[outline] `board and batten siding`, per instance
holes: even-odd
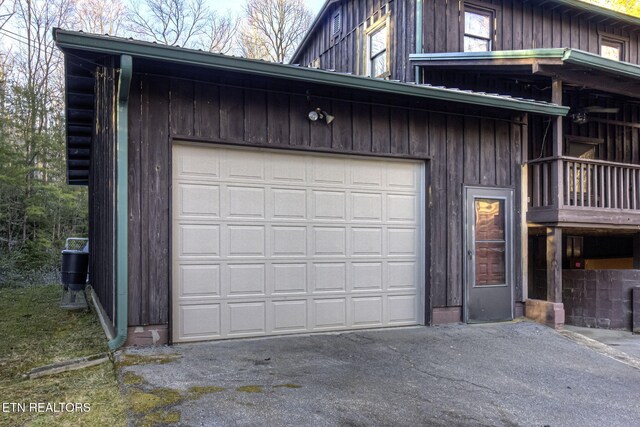
[[[205,83],[192,80],[134,74],[130,97],[129,126],[129,320],[130,326],[167,323],[169,319],[170,279],[170,158],[172,141],[193,141],[327,152],[332,153],[372,155],[426,160],[427,192],[426,226],[427,230],[427,291],[433,307],[461,306],[463,285],[462,224],[462,184],[511,187],[519,197],[524,127],[515,121],[501,119],[464,117],[461,106],[459,114],[431,112],[419,109],[341,100],[318,99],[317,104],[337,117],[331,125],[310,122],[307,117],[309,105],[306,95]],[[522,299],[521,282],[517,282],[515,296],[517,302]],[[520,259],[520,249],[517,244],[515,259]],[[521,206],[518,198],[513,206]]]
[[[115,148],[116,136],[115,99],[117,91],[117,74],[113,66],[105,67],[99,66],[96,73],[96,108],[94,132],[91,153],[91,163],[88,192],[89,212],[88,218],[89,226],[90,261],[89,268],[91,284],[103,307],[111,320],[115,321],[115,306],[114,302],[115,288],[115,259],[114,255],[115,241]]]
[[[349,0],[339,2],[329,7],[325,15],[317,27],[315,32],[308,40],[296,61],[302,66],[308,66],[319,59],[319,68],[327,69],[359,75],[363,75],[366,37],[366,30],[383,15],[390,14],[389,34],[390,70],[390,79],[409,81],[413,80],[413,69],[409,66],[408,59],[409,54],[415,51],[415,3],[408,0]],[[341,18],[341,29],[338,35],[334,35],[332,26],[335,13],[340,12]]]
[[[611,19],[549,1],[537,0],[528,1],[518,0],[463,0],[459,1],[439,0],[423,0],[423,53],[459,52],[463,50],[464,21],[461,17],[466,5],[476,6],[494,11],[496,24],[493,51],[550,48],[574,48],[599,55],[599,39],[601,35],[619,37],[625,41],[627,50],[625,61],[638,64],[640,60],[640,32],[627,23],[617,23]]]

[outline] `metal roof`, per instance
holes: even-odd
[[[497,64],[502,60],[537,59],[555,59],[564,63],[584,66],[592,69],[616,74],[620,76],[635,78],[640,78],[640,65],[630,63],[606,58],[599,55],[576,49],[566,48],[554,48],[550,49],[515,50],[507,51],[472,52],[429,53],[413,54],[410,55],[410,61],[426,63],[440,61],[496,61]]]
[[[526,112],[562,116],[568,113],[569,108],[550,103],[501,95],[425,85],[420,85],[352,75],[291,65],[285,65],[218,54],[104,35],[97,35],[54,28],[53,35],[58,48],[72,55],[66,55],[67,142],[68,180],[70,184],[86,184],[88,179],[88,167],[83,166],[89,161],[90,137],[88,131],[92,129],[94,96],[92,75],[79,58],[84,54],[131,55],[135,59],[147,59],[235,72],[316,84],[323,84],[359,90],[421,98]],[[72,165],[77,165],[77,169],[72,169]]]

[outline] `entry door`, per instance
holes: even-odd
[[[512,189],[465,187],[465,226],[466,230],[465,247],[465,273],[466,279],[465,306],[465,320],[470,323],[512,320],[513,316],[513,195]]]

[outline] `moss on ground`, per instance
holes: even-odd
[[[141,427],[155,427],[153,426],[168,424],[168,425],[175,424],[179,423],[181,419],[181,413],[178,411],[157,411],[149,414],[143,417],[138,425]]]
[[[282,384],[273,386],[275,388],[286,388],[295,389],[302,388],[302,386],[297,384],[287,383],[286,384]]]
[[[117,363],[117,367],[122,367],[139,365],[150,364],[165,364],[173,362],[181,358],[181,354],[157,355],[148,355],[128,354],[124,354],[121,358]]]
[[[259,385],[245,385],[247,386],[242,386],[237,388],[236,391],[248,393],[259,393],[263,392],[263,387]]]
[[[183,398],[179,391],[167,388],[162,388],[154,389],[148,392],[135,388],[129,391],[129,404],[132,411],[137,414],[147,414],[157,409],[167,407],[175,404],[181,402]]]
[[[94,426],[105,425],[117,427],[126,425],[126,403],[119,390],[113,365],[109,363],[83,369],[35,379],[26,379],[22,376],[33,368],[53,363],[107,351],[106,338],[94,313],[85,311],[75,312],[60,309],[61,285],[17,288],[0,288],[0,336],[4,337],[0,342],[0,388],[3,402],[65,402],[90,404],[90,412],[46,413],[33,412],[4,414],[0,417],[0,427],[18,425],[41,426]]]
[[[217,386],[196,386],[189,388],[189,399],[197,399],[204,395],[216,393],[221,392],[225,390],[225,388]]]
[[[122,383],[126,385],[140,385],[145,383],[145,381],[143,377],[135,374],[132,372],[125,372],[122,376]]]

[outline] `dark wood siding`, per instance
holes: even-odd
[[[431,257],[427,284],[433,307],[458,306],[462,304],[463,274],[462,235],[462,185],[510,186],[519,195],[524,127],[511,117],[494,111],[464,111],[461,106],[441,105],[437,111],[433,105],[421,107],[398,104],[398,97],[374,98],[370,95],[342,91],[310,101],[335,115],[336,119],[330,126],[306,119],[310,103],[307,93],[292,85],[269,85],[269,89],[262,89],[255,78],[245,81],[226,75],[218,80],[214,73],[208,73],[209,82],[135,74],[131,95],[129,141],[130,162],[129,181],[130,185],[129,264],[130,292],[129,321],[131,325],[159,324],[168,322],[170,286],[170,170],[171,140],[185,140],[240,145],[420,159],[428,159],[427,192],[428,196],[427,229]],[[516,299],[522,299],[521,283],[518,275]],[[516,244],[515,260],[520,259],[520,246]],[[310,92],[319,92],[318,88],[309,88]],[[520,206],[518,198],[513,205]]]
[[[308,66],[319,58],[321,68],[362,75],[363,71],[364,52],[363,47],[366,42],[366,29],[381,16],[390,13],[390,56],[391,78],[403,81],[411,81],[413,77],[413,71],[409,65],[408,60],[409,54],[415,52],[415,2],[408,0],[350,0],[337,3],[330,7],[315,31],[295,61],[303,66]],[[339,11],[342,18],[342,27],[338,37],[334,36],[332,29],[332,22],[334,14]]]
[[[115,246],[115,140],[116,136],[115,103],[117,75],[112,63],[107,66],[97,68],[95,89],[96,93],[96,110],[94,132],[91,154],[91,165],[89,183],[89,228],[90,250],[90,272],[92,286],[105,310],[113,322],[115,318],[114,290],[115,270],[114,250]]]
[[[634,63],[640,63],[640,27],[634,28],[628,24],[549,1],[539,0],[526,1],[518,0],[470,0],[466,1],[432,0],[423,0],[423,53],[457,52],[463,50],[462,36],[464,31],[464,22],[462,18],[465,4],[477,6],[495,11],[495,37],[493,50],[511,50],[549,48],[572,48],[599,54],[599,37],[608,35],[620,38],[626,42],[625,60]]]

